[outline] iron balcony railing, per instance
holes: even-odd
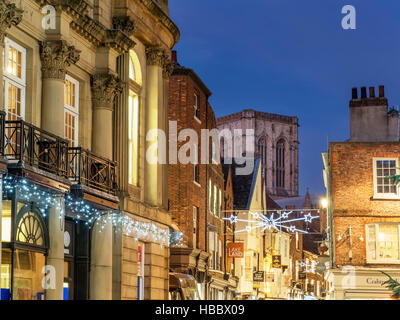
[[[10,121],[6,120],[6,116],[5,112],[0,111],[0,156],[4,157],[11,163],[15,162],[21,164],[25,164],[68,179],[74,183],[85,185],[89,187],[115,195],[117,194],[118,186],[118,180],[117,163],[113,161],[100,157],[87,150],[80,147],[68,147],[68,140],[61,138],[22,120]]]
[[[68,148],[68,177],[73,181],[79,184],[86,186],[115,195],[118,189],[117,174],[117,163],[113,161],[100,157],[87,150],[80,147],[75,147],[71,148]]]
[[[67,167],[68,141],[41,129],[31,124],[21,120],[9,121],[0,118],[0,122],[4,123],[4,133],[1,143],[4,155],[10,162],[15,161],[19,163],[27,164],[31,166],[63,177],[67,177]]]

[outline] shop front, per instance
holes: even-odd
[[[389,278],[380,272],[382,271],[390,275],[394,279],[400,282],[400,270],[393,268],[375,268],[353,267],[349,266],[342,269],[332,269],[327,271],[325,278],[327,282],[327,300],[387,300],[392,299],[393,292],[384,286],[383,283]]]

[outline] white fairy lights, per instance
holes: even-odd
[[[65,211],[67,208],[71,212],[76,223],[83,221],[91,229],[97,221],[99,225],[98,231],[101,232],[107,223],[112,223],[116,231],[118,227],[122,229],[123,233],[129,236],[133,236],[134,240],[157,243],[162,246],[182,246],[183,238],[183,234],[179,232],[172,232],[166,227],[162,228],[153,223],[136,220],[129,216],[115,210],[105,210],[94,207],[84,200],[75,198],[70,195],[55,191],[45,190],[34,184],[29,183],[27,179],[11,175],[5,175],[3,178],[3,199],[7,199],[11,195],[16,194],[18,199],[24,202],[34,202],[39,208],[44,218],[46,217],[49,208],[55,207],[60,214],[60,219],[64,219]],[[64,198],[65,204],[65,209],[60,199]]]
[[[246,225],[245,229],[236,230],[235,233],[250,232],[254,230],[259,229],[263,232],[267,230],[285,231],[285,230],[293,233],[296,232],[307,234],[308,232],[300,229],[296,226],[296,222],[300,222],[311,223],[314,219],[318,219],[319,216],[312,215],[311,212],[315,211],[319,214],[319,210],[315,209],[304,209],[304,210],[280,211],[282,210],[274,211],[263,211],[259,212],[247,211],[238,211],[237,214],[233,214],[229,217],[223,219],[233,224],[237,224],[241,222],[245,223]],[[249,214],[253,217],[249,219],[239,218],[239,214]],[[303,216],[290,219],[290,216],[295,212]],[[304,215],[304,211],[308,212]]]

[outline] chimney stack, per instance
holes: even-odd
[[[352,98],[353,100],[358,99],[358,90],[355,86],[353,89],[352,87]]]
[[[374,87],[370,87],[369,90],[369,98],[375,98],[375,88]]]
[[[385,96],[384,90],[384,86],[382,85],[380,86],[379,87],[379,96],[380,98],[384,98]]]
[[[361,87],[361,99],[365,99],[367,98],[367,94],[366,87]]]
[[[177,52],[176,50],[172,50],[171,55],[171,61],[177,63]]]

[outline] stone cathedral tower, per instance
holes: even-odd
[[[245,132],[248,129],[254,129],[255,133],[254,148],[256,157],[262,157],[263,175],[267,192],[272,199],[277,199],[298,196],[298,118],[294,117],[260,112],[253,110],[244,110],[244,111],[226,116],[217,119],[217,126],[219,130],[228,129],[233,133],[235,129],[241,129]],[[224,156],[223,151],[221,147],[222,158]]]

